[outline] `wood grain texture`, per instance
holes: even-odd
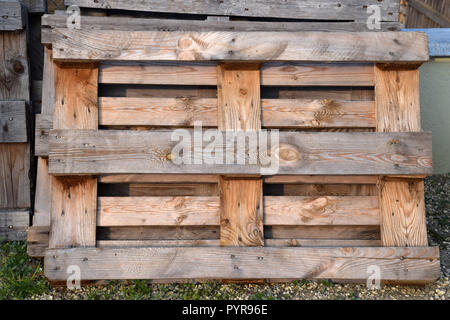
[[[220,231],[218,226],[180,226],[176,227],[172,226],[142,226],[138,227],[101,227],[97,228],[97,240],[209,240],[214,239],[219,240]]]
[[[201,121],[203,127],[217,127],[217,99],[211,98],[138,98],[104,97],[99,99],[99,125],[108,126],[137,126],[168,127],[193,127],[195,121]],[[375,106],[373,101],[347,101],[327,99],[261,99],[262,126],[268,128],[374,128],[376,124],[375,115]],[[36,116],[35,134],[36,138],[36,155],[43,156],[48,156],[48,134],[53,126],[53,121],[51,115],[41,114]]]
[[[19,1],[14,1],[11,0],[7,1],[0,1],[0,31],[13,31],[22,30],[26,22],[26,16],[24,11]]]
[[[309,225],[295,226],[268,226],[264,228],[266,238],[273,239],[298,239],[331,240],[380,240],[380,226],[369,225],[365,226],[361,226],[353,225],[349,226],[329,225],[323,225],[313,226]]]
[[[363,6],[358,0],[342,0],[338,1],[334,0],[320,1],[315,0],[299,1],[285,1],[281,2],[276,0],[262,1],[234,0],[226,0],[218,2],[200,0],[175,0],[170,2],[162,0],[131,0],[125,1],[115,0],[101,1],[79,0],[66,0],[64,4],[69,5],[75,4],[81,7],[108,9],[114,9],[144,11],[174,13],[231,16],[286,18],[302,19],[335,20],[367,20],[367,5],[379,5],[379,0],[373,0],[365,1]],[[382,21],[398,21],[399,2],[394,0],[383,0],[383,6],[380,6]]]
[[[27,120],[27,115],[26,106],[24,101],[0,101],[0,143],[22,143],[28,141]]]
[[[130,63],[104,62],[100,65],[99,76],[99,83],[108,84],[156,84],[201,85],[217,85],[216,65],[211,63],[148,62]],[[325,64],[277,63],[269,62],[262,65],[261,72],[261,85],[266,86],[361,86],[374,86],[374,73],[373,64]]]
[[[129,185],[129,196],[133,197],[152,196],[218,196],[218,178],[215,183],[193,183],[189,184],[171,183],[162,183],[146,184],[142,183]]]
[[[221,204],[218,196],[146,196],[132,197],[99,197],[98,206],[97,225],[101,227],[136,226],[215,226],[227,224],[224,218],[231,222],[235,219],[239,221],[246,220],[238,217],[223,217],[220,222],[220,214]],[[263,224],[268,226],[307,225],[342,225],[346,226],[353,225],[379,225],[378,196],[345,196],[341,197],[333,196],[310,197],[298,196],[265,196],[263,211],[265,216]],[[238,200],[230,203],[238,203],[237,208],[227,211],[237,215],[241,209],[246,204],[248,192],[241,188],[241,193],[232,193]],[[258,226],[245,226],[246,230],[258,228],[259,221],[251,221]],[[243,182],[239,185],[246,187]],[[248,207],[255,205],[251,203]]]
[[[169,183],[209,183],[207,184],[217,183],[218,179],[218,175],[179,175],[175,174],[169,175],[147,174],[143,174],[139,175],[108,175],[98,176],[99,183],[164,183],[162,184]],[[286,176],[278,175],[276,176],[264,176],[264,183],[271,184],[298,184],[302,183],[317,184],[370,184],[375,185],[378,181],[378,176],[313,176],[309,175],[295,176]]]
[[[315,132],[311,133],[299,132],[279,132],[280,145],[278,149],[279,167],[277,174],[284,175],[403,175],[420,175],[432,173],[431,154],[431,135],[427,133],[368,133],[364,132],[342,133]],[[92,131],[86,130],[51,130],[49,173],[56,175],[136,174],[149,173],[191,174],[260,175],[261,165],[251,164],[247,159],[244,164],[205,164],[177,164],[171,160],[177,157],[172,151],[178,141],[171,141],[172,131],[137,131],[115,130]],[[229,151],[235,155],[235,148],[223,146],[222,150],[223,156]],[[203,160],[211,160],[206,152]]]
[[[0,54],[0,100],[17,100],[30,101],[30,96],[29,71],[27,49],[27,34],[26,30],[15,32],[0,32]]]
[[[379,225],[380,221],[379,219],[378,200],[377,196],[355,196],[339,197],[331,196],[313,197],[291,196],[276,197],[267,195],[264,199],[264,225],[368,225]]]
[[[114,15],[114,17],[106,16],[87,16],[83,15],[81,18],[81,24],[87,29],[110,30],[133,31],[146,31],[150,30],[161,31],[266,31],[288,31],[292,32],[305,31],[325,31],[329,32],[344,31],[369,31],[367,25],[366,21],[347,21],[334,22],[314,21],[308,22],[278,21],[274,22],[270,21],[244,21],[234,20],[224,21],[163,19],[153,18],[151,19],[134,17]],[[42,17],[42,44],[51,44],[53,37],[52,28],[65,28],[67,25],[67,15],[52,15],[44,14]],[[373,31],[401,31],[402,25],[397,22],[382,22],[379,30],[370,30]]]
[[[0,239],[10,241],[18,241],[25,240],[27,236],[27,229],[29,225],[30,221],[30,213],[29,209],[12,209],[8,210],[2,209],[0,211]]]
[[[217,184],[218,180],[218,175],[190,175],[176,174],[172,175],[158,174],[137,174],[135,175],[108,175],[98,176],[99,183],[161,183],[165,184],[192,183],[198,183]]]
[[[50,226],[51,204],[51,194],[52,190],[51,185],[51,177],[48,173],[48,159],[39,157],[37,160],[38,162],[36,180],[35,200],[34,205],[33,227],[36,226]]]
[[[424,62],[429,60],[427,38],[424,33],[382,32],[371,33],[317,32],[187,32],[127,31],[88,30],[54,29],[54,38],[52,43],[54,59],[64,61],[92,61],[111,60],[124,61],[128,60],[157,61],[206,61],[210,60],[233,61],[276,61],[329,62],[337,61],[368,62]]]
[[[380,181],[380,192],[381,238],[384,246],[428,246],[425,213],[424,186],[423,181]],[[377,131],[388,132],[392,131],[413,132],[421,131],[420,119],[419,70],[386,70],[376,67],[375,75],[376,81],[377,127]]]
[[[380,194],[381,222],[381,231],[382,243],[386,246],[392,244],[396,246],[400,246],[405,245],[410,247],[419,246],[428,246],[425,212],[424,185],[423,181],[387,181],[381,183]]]
[[[377,118],[377,131],[382,132],[421,132],[420,115],[420,90],[419,69],[407,70],[386,70],[376,67],[375,70],[376,86],[375,94]]]
[[[219,197],[197,197],[181,196],[179,197],[99,197],[98,207],[97,226],[103,226],[169,226],[219,225]]]
[[[49,151],[48,152],[49,138],[49,134],[53,127],[53,114],[36,114],[35,117],[35,156],[44,157],[48,157]],[[38,172],[39,170],[39,163],[38,165]]]
[[[376,184],[356,184],[352,183],[350,184],[287,184],[283,185],[283,195],[290,196],[378,196],[378,189]]]
[[[103,240],[97,241],[97,247],[102,248],[137,247],[217,247],[221,244],[219,240],[214,239],[212,240]],[[311,239],[265,239],[265,246],[272,247],[340,247],[344,246],[353,247],[371,247],[380,246],[381,242],[380,240],[333,240]]]
[[[262,179],[256,179],[248,180],[235,178],[231,179],[221,176],[219,180],[220,206],[220,246],[264,246],[263,223],[263,200]],[[261,127],[260,82],[260,65],[244,64],[222,64],[217,67],[217,87],[218,91],[217,112],[217,122],[219,130],[226,131],[259,131]]]
[[[97,188],[97,179],[90,177],[79,177],[75,178],[65,177],[52,177],[51,184],[52,191],[51,196],[51,224],[49,248],[56,248],[76,246],[95,246],[96,234]],[[98,69],[92,66],[87,66],[83,68],[64,68],[54,64],[55,78],[55,98],[53,124],[53,128],[98,129],[97,92]]]
[[[351,279],[365,282],[368,277],[367,268],[372,265],[378,265],[382,271],[382,280],[411,280],[434,281],[440,276],[438,248],[268,248],[197,248],[127,248],[123,249],[101,248],[78,248],[58,250],[47,250],[45,257],[45,275],[51,280],[66,280],[68,276],[66,270],[69,265],[80,265],[82,280],[99,279],[168,279],[172,278],[235,279],[281,278],[332,279]]]
[[[29,71],[27,59],[27,37],[26,30],[14,32],[0,32],[0,100],[20,100],[29,103]],[[0,208],[28,208],[31,206],[30,195],[30,181],[29,177],[30,163],[30,145],[26,143],[15,143],[13,144],[0,144]]]
[[[16,143],[14,144],[0,144],[0,208],[26,208],[30,207],[30,194],[29,165],[30,158],[29,149],[29,145],[25,143]]]
[[[359,127],[366,128],[375,127],[375,107],[374,102],[368,101],[343,101],[327,99],[318,100],[294,99],[263,99],[261,103],[262,105],[262,126],[268,128],[314,128],[335,127],[344,128],[348,127],[355,128]]]

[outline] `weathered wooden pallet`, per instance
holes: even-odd
[[[0,1],[0,62],[0,239],[15,240],[26,240],[26,230],[29,225],[30,203],[30,153],[29,132],[30,126],[28,125],[30,100],[29,95],[29,69],[27,57],[27,47],[26,12],[20,1]]]
[[[440,276],[438,248],[428,247],[422,177],[432,173],[430,134],[420,131],[419,78],[418,66],[429,58],[426,37],[420,33],[186,32],[79,30],[53,28],[47,56],[49,78],[43,84],[54,98],[54,104],[36,120],[36,150],[42,158],[40,163],[52,176],[40,206],[51,213],[51,226],[35,228],[29,233],[30,251],[45,248],[45,274],[52,280],[66,280],[68,266],[79,265],[82,279],[296,279],[303,278],[365,281],[370,275],[368,266],[380,266],[382,281],[432,281]],[[173,164],[169,129],[179,128],[191,129],[197,120],[213,131],[280,129],[279,175],[261,175],[259,165]]]

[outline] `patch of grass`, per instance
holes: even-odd
[[[0,300],[9,299],[25,299],[35,295],[39,295],[49,291],[49,284],[46,280],[43,275],[41,263],[28,257],[26,251],[26,242],[22,241],[17,242],[0,242]]]

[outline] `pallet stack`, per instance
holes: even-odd
[[[27,46],[27,8],[18,1],[0,1],[0,44],[1,50],[0,61],[1,65],[0,72],[0,240],[25,240],[30,220],[30,210],[31,206],[30,199],[31,186],[30,181],[30,140],[28,120],[30,118],[29,69]]]
[[[48,104],[36,121],[36,153],[41,156],[36,205],[40,202],[51,224],[34,227],[28,238],[35,254],[45,249],[45,273],[50,280],[66,280],[68,266],[80,266],[82,280],[121,279],[187,280],[196,279],[267,279],[272,281],[304,278],[346,281],[366,281],[371,266],[379,266],[382,281],[429,282],[439,277],[439,250],[427,244],[423,187],[423,177],[432,173],[431,154],[431,135],[420,131],[419,78],[418,66],[428,60],[427,38],[423,33],[314,32],[310,22],[285,22],[286,25],[304,23],[307,31],[273,31],[273,21],[251,21],[250,17],[280,18],[307,17],[353,20],[352,30],[362,19],[363,6],[351,1],[330,2],[323,10],[293,10],[290,3],[282,3],[265,10],[264,6],[227,6],[228,0],[217,4],[183,1],[187,5],[171,10],[217,17],[191,23],[170,20],[156,24],[153,19],[105,17],[81,17],[81,29],[67,28],[63,15],[44,16],[43,42],[47,45],[43,97],[49,97]],[[226,131],[253,131],[279,129],[279,146],[272,150],[281,164],[276,174],[261,175],[261,164],[174,164],[170,129],[180,128],[191,129],[197,120],[216,135]],[[108,2],[108,8],[146,10],[163,13],[169,10],[165,1]],[[103,8],[103,1],[71,1],[67,3]],[[395,1],[385,1],[383,16],[390,17],[394,8]],[[296,2],[312,7],[316,1]],[[244,23],[235,16],[248,18]]]

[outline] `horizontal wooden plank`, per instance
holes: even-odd
[[[366,281],[369,275],[368,268],[375,265],[380,267],[382,280],[410,280],[435,281],[440,275],[439,252],[437,247],[409,248],[380,247],[364,248],[274,248],[266,247],[244,248],[219,247],[169,248],[157,247],[159,248],[80,248],[47,250],[45,256],[45,275],[51,280],[67,280],[67,268],[72,265],[78,265],[81,270],[81,280],[108,279],[159,279],[184,278],[223,279],[295,278],[344,280],[348,279]]]
[[[361,20],[366,21],[368,17],[367,6],[372,5],[377,5],[380,9],[381,17],[381,21],[398,21],[399,2],[395,0],[384,0],[382,6],[378,0],[369,0],[364,2],[364,4],[357,0],[329,0],[323,1],[313,0],[291,1],[268,0],[261,2],[262,1],[239,0],[223,0],[219,2],[202,0],[174,0],[170,1],[160,0],[130,0],[126,1],[116,0],[101,1],[81,0],[65,0],[66,5],[76,5],[82,7],[105,9],[114,9],[157,12],[208,15],[231,16],[285,18],[317,20]]]
[[[204,240],[219,239],[219,226],[176,226],[178,227],[170,226],[140,226],[138,227],[97,227],[97,240]]]
[[[255,158],[247,153],[236,153],[234,145],[219,144],[217,148],[222,151],[222,155],[231,154],[238,159],[227,165],[224,157],[217,159],[207,152],[202,154],[191,152],[197,162],[203,156],[202,164],[177,164],[180,154],[172,150],[181,141],[172,141],[172,131],[137,131],[115,130],[92,131],[88,130],[51,130],[50,137],[49,173],[55,175],[139,174],[146,173],[165,174],[215,174],[264,175],[264,166],[260,163],[252,164],[250,160],[260,161],[261,157]],[[272,166],[277,174],[284,175],[393,175],[423,175],[432,173],[431,133],[367,133],[363,132],[345,133],[331,133],[279,132],[279,145],[273,148]],[[183,150],[186,154],[193,149],[193,141],[189,150]],[[217,160],[223,164],[206,164]],[[222,135],[221,131],[213,131],[217,135]]]
[[[174,84],[181,85],[217,85],[217,77],[216,64],[206,63],[152,62],[142,63],[121,63],[105,62],[100,65],[99,78],[99,83],[108,84],[133,84],[170,85]],[[265,63],[261,69],[261,85],[266,86],[374,86],[374,68],[372,64],[311,64],[289,63]]]
[[[201,197],[179,196],[177,197],[100,197],[98,203],[97,225],[103,227],[126,226],[188,226],[201,225],[218,226],[220,222],[220,202],[219,197]],[[378,198],[374,196],[322,197],[264,196],[264,225],[379,225]]]
[[[219,218],[220,208],[219,197],[193,197],[186,196],[182,197],[100,197],[98,203],[97,226],[188,226],[219,225]]]
[[[165,184],[161,183],[147,184],[140,183],[134,184],[129,184],[129,196],[135,197],[138,196],[140,197],[145,196],[182,196],[217,196],[219,193],[218,189],[219,189],[217,181],[214,183],[199,183],[179,184],[169,183]]]
[[[0,1],[0,31],[16,31],[21,30],[24,28],[26,20],[26,16],[24,11],[20,2],[15,0],[9,0],[7,1]]]
[[[27,115],[25,101],[0,101],[0,143],[20,143],[28,141],[27,126]]]
[[[384,22],[380,25],[380,29],[373,30],[369,30],[366,21],[336,22],[291,22],[279,21],[275,22],[265,21],[241,21],[235,20],[223,21],[162,19],[134,18],[116,16],[112,17],[108,16],[80,16],[80,23],[84,28],[94,30],[146,31],[153,30],[160,31],[242,31],[246,32],[251,31],[295,32],[302,31],[322,31],[326,32],[347,31],[355,32],[368,31],[400,31],[403,26],[397,22]],[[55,28],[66,28],[67,24],[67,15],[42,15],[41,43],[50,45],[55,37],[53,30]]]
[[[424,62],[429,60],[427,38],[424,33],[386,32],[369,33],[327,32],[190,32],[128,31],[54,29],[53,50],[53,57],[55,61],[96,61],[109,60],[124,61],[128,60],[157,61],[207,61],[211,60],[228,61],[269,61],[330,62]]]
[[[216,247],[220,246],[220,240],[101,240],[97,242],[97,247],[104,248],[135,247],[197,247],[201,246],[212,247]],[[381,246],[381,240],[333,240],[311,239],[265,239],[265,246],[272,247],[339,247],[345,246],[354,247],[360,247]]]
[[[354,225],[350,226],[324,225],[313,226],[309,225],[296,226],[290,225],[292,226],[266,226],[264,229],[264,234],[266,238],[277,239],[293,239],[300,238],[298,239],[331,240],[380,240],[380,226],[369,225],[365,226],[358,226]]]
[[[0,239],[5,240],[12,241],[25,240],[27,237],[27,231],[30,221],[30,209],[0,209]]]
[[[288,196],[373,196],[378,195],[378,189],[376,184],[283,184],[283,195]]]
[[[348,196],[340,197],[332,196],[314,197],[292,196],[264,196],[264,225],[272,226],[279,225],[380,225],[378,200],[378,196]]]
[[[105,126],[113,126],[192,127],[195,121],[202,121],[202,125],[206,127],[217,127],[217,98],[124,98],[104,97],[99,99],[100,108],[99,113],[99,124]],[[326,99],[319,100],[299,99],[262,99],[263,127],[270,128],[332,128],[337,127],[366,128],[375,127],[375,107],[373,101],[346,101]],[[53,125],[52,115],[37,114],[36,119],[35,133],[36,139],[35,155],[40,156],[48,156],[48,135]]]
[[[310,175],[296,176],[286,176],[278,175],[276,176],[265,177],[264,183],[277,184],[299,184],[303,183],[308,184],[375,184],[379,181],[377,176],[338,176],[314,176]]]
[[[156,174],[138,174],[134,175],[107,175],[99,176],[99,183],[176,183],[218,183],[218,175],[197,175],[169,174],[171,175],[164,174],[160,175]],[[377,176],[313,176],[309,175],[297,176],[283,176],[272,176],[264,177],[264,183],[273,184],[297,184],[301,183],[320,184],[377,184],[379,177]]]
[[[121,98],[105,97],[100,99],[100,125],[111,126],[138,126],[142,125],[155,126],[171,126],[184,127],[193,126],[195,121],[201,121],[204,127],[217,127],[217,99],[163,98]],[[351,127],[375,127],[375,103],[371,101],[343,101],[327,99],[319,100],[293,99],[262,99],[262,127],[281,128]]]
[[[138,174],[134,175],[105,175],[98,178],[99,183],[166,183],[171,183],[175,184],[182,183],[218,183],[218,179],[219,179],[217,175],[185,175],[181,174],[177,175],[157,174]]]

